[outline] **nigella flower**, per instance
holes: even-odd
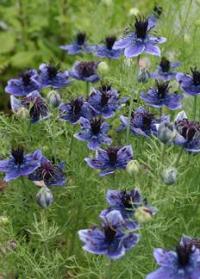
[[[80,230],[78,233],[81,240],[84,244],[83,249],[88,252],[99,255],[105,255],[111,259],[116,260],[124,256],[126,252],[135,246],[139,240],[139,235],[133,232],[138,228],[136,222],[133,231],[129,231],[126,222],[123,218],[120,212],[116,210],[109,212],[105,217],[101,216],[103,222],[100,227],[94,226],[89,229]]]
[[[61,163],[56,165],[54,164],[49,160],[46,157],[42,156],[41,159],[40,163],[40,167],[38,168],[28,176],[29,179],[33,181],[36,185],[41,186],[48,186],[46,187],[53,186],[62,186],[66,183],[66,179],[63,170],[64,165]]]
[[[88,102],[94,110],[97,115],[101,115],[105,118],[109,118],[113,116],[116,110],[120,108],[122,104],[126,102],[128,98],[123,98],[119,99],[119,95],[116,89],[113,88],[109,85],[102,85],[101,87],[97,89],[93,89],[88,99]]]
[[[135,111],[132,112],[129,125],[129,118],[122,115],[120,117],[121,124],[119,128],[116,130],[120,131],[126,129],[130,124],[130,130],[133,134],[141,136],[145,136],[145,137],[153,135],[156,133],[157,129],[156,124],[160,121],[156,119],[153,114],[149,112],[142,107],[138,107]]]
[[[77,33],[75,41],[71,44],[61,46],[59,47],[68,53],[68,54],[73,55],[84,52],[87,53],[93,52],[95,48],[95,46],[89,45],[87,43],[87,38],[85,33],[83,32]]]
[[[200,94],[200,71],[195,67],[196,68],[191,68],[191,71],[192,75],[190,75],[182,73],[178,73],[176,76],[177,81],[178,81],[183,91],[191,95],[195,95]]]
[[[172,63],[167,59],[164,57],[162,57],[159,65],[156,72],[150,74],[151,78],[153,78],[159,80],[163,80],[167,81],[172,80],[176,78],[177,72],[175,72],[172,70],[180,65],[180,63]]]
[[[13,96],[11,96],[11,107],[13,111],[13,112],[17,113],[21,108],[25,108],[29,111],[29,115],[32,123],[35,123],[41,120],[49,118],[49,111],[47,105],[45,101],[41,96],[38,91],[33,91],[33,92],[28,94],[27,96],[20,100]]]
[[[197,153],[200,152],[200,123],[196,121],[192,121],[188,120],[186,115],[184,112],[180,112],[177,116],[175,120],[175,126],[177,131],[177,135],[175,138],[175,143],[183,146],[184,149],[188,151],[193,153]]]
[[[56,89],[62,88],[68,86],[70,82],[68,72],[66,71],[63,72],[59,70],[57,66],[54,66],[46,64],[41,64],[39,68],[38,76],[37,79],[39,83],[40,83],[42,88],[49,87]]]
[[[75,137],[80,140],[88,142],[88,148],[92,150],[95,150],[99,148],[101,144],[105,144],[110,145],[112,141],[110,137],[107,136],[108,131],[110,126],[108,123],[103,121],[103,119],[95,117],[89,120],[85,118],[81,117],[79,121],[79,122],[81,126],[81,131],[75,134]]]
[[[114,173],[117,169],[125,169],[129,161],[133,159],[133,152],[131,144],[126,146],[120,147],[110,147],[106,150],[102,149],[97,149],[95,158],[85,158],[85,160],[89,167],[100,170],[100,176],[105,176],[105,175]]]
[[[97,69],[99,62],[89,61],[91,62],[85,62],[81,61],[83,62],[76,62],[73,67],[71,71],[69,71],[69,75],[74,78],[78,80],[80,80],[88,82],[95,82],[99,81],[100,78],[97,73]]]
[[[122,38],[115,42],[113,49],[124,49],[124,55],[128,58],[135,57],[145,52],[153,55],[160,56],[160,50],[157,44],[165,43],[166,39],[162,37],[157,37],[150,35],[149,36],[149,31],[154,27],[151,20],[143,18],[136,18],[135,27],[135,32],[132,32],[123,38]]]
[[[11,154],[9,159],[4,160],[0,160],[0,172],[4,172],[6,174],[4,180],[7,182],[15,179],[21,176],[27,176],[37,169],[40,165],[40,161],[42,154],[40,150],[36,150],[36,151],[30,154],[24,154],[24,150],[22,147],[20,147],[12,149]]]
[[[148,105],[156,108],[160,108],[164,106],[168,107],[171,110],[175,110],[181,108],[181,100],[184,97],[176,93],[170,93],[169,90],[169,82],[160,82],[156,81],[156,87],[148,90],[147,93],[142,92],[141,95],[141,99],[145,101]]]
[[[79,121],[80,117],[83,117],[89,119],[94,115],[94,111],[93,113],[92,110],[89,104],[85,101],[83,97],[79,97],[75,99],[68,103],[64,103],[59,106],[60,116],[60,118],[71,123],[71,124],[75,124]]]
[[[155,271],[147,275],[146,279],[159,279],[163,278],[164,279],[196,279],[200,278],[200,243],[199,239],[190,238],[190,237],[183,236],[181,239],[180,244],[177,246],[175,251],[168,251],[161,248],[154,249],[154,257],[157,263],[160,267]]]
[[[37,71],[32,69],[30,70],[28,70],[21,74],[19,78],[17,79],[13,79],[9,80],[5,89],[6,92],[15,96],[25,96],[35,90],[39,90],[40,88],[40,84],[36,81],[37,75]]]
[[[96,47],[96,53],[95,51],[96,56],[104,58],[117,59],[119,58],[122,53],[122,50],[120,49],[113,49],[113,46],[116,40],[116,37],[114,36],[110,36],[112,37],[106,37],[105,41],[105,45],[100,45]]]

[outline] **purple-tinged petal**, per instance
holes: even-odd
[[[139,234],[129,233],[123,240],[123,245],[127,251],[128,250],[129,250],[135,246],[138,242],[140,238]]]
[[[6,174],[4,178],[4,181],[7,182],[8,182],[15,179],[20,176],[21,176],[20,170],[19,170],[15,168],[10,170],[9,170]]]
[[[155,249],[154,248],[154,252],[153,254],[156,261],[158,265],[164,267],[169,267],[169,269],[172,265],[176,264],[177,258],[177,256],[175,252],[173,251],[167,251],[163,249],[159,248]]]
[[[173,271],[170,270],[166,268],[159,268],[159,269],[153,272],[148,275],[147,275],[145,279],[180,279],[182,278],[180,277],[177,277],[176,273],[174,277]],[[185,279],[187,278],[183,278],[183,276],[182,279]]]
[[[0,160],[0,172],[6,172],[9,168],[9,166],[10,160]]]
[[[120,39],[115,42],[113,46],[113,49],[124,49],[130,45],[131,45],[133,41],[135,38],[135,36],[133,32],[132,34],[131,34],[128,36]]]
[[[128,46],[130,47],[125,48],[124,55],[128,58],[135,57],[141,54],[145,49],[145,45],[142,43],[140,43],[136,42],[135,44]]]
[[[166,42],[168,40],[166,38],[162,37],[148,36],[148,38],[150,42],[150,43],[157,44],[161,44]]]
[[[147,42],[145,45],[145,52],[156,56],[160,56],[161,54],[161,52],[158,46],[154,45],[153,43]]]

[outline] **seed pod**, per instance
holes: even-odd
[[[46,208],[50,206],[53,202],[53,195],[50,189],[45,186],[43,187],[39,190],[39,191],[36,196],[36,200],[38,204],[39,205],[43,208]]]
[[[171,185],[176,183],[177,177],[177,169],[172,167],[165,169],[162,174],[163,182],[167,185]]]

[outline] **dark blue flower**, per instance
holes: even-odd
[[[176,78],[177,72],[175,72],[172,70],[180,65],[180,63],[172,63],[164,57],[163,56],[158,67],[156,72],[150,74],[151,78],[153,78],[159,80],[163,80],[167,81],[172,80]]]
[[[40,163],[40,167],[38,168],[28,176],[29,179],[33,181],[36,185],[43,186],[48,186],[46,187],[53,186],[63,186],[66,182],[66,178],[64,174],[63,169],[64,165],[61,163],[56,165],[54,164],[49,160],[46,157],[42,156],[41,159]]]
[[[96,53],[95,51],[96,56],[104,58],[117,59],[121,56],[122,52],[122,50],[120,49],[113,49],[113,46],[116,40],[116,37],[114,36],[110,36],[112,37],[107,37],[105,40],[105,45],[98,45],[96,48]]]
[[[86,34],[82,32],[81,32],[77,34],[76,37],[75,41],[71,44],[61,46],[59,47],[68,53],[68,54],[73,55],[78,54],[83,52],[88,53],[90,53],[94,51],[95,50],[95,46],[91,45],[88,45],[87,42]]]
[[[84,244],[83,249],[88,252],[99,255],[105,255],[111,259],[116,260],[124,256],[126,252],[135,246],[139,240],[139,235],[133,232],[138,228],[136,222],[133,231],[129,231],[126,222],[123,218],[120,212],[116,210],[109,212],[105,217],[101,216],[103,222],[101,227],[94,226],[90,229],[85,229],[78,232],[81,240]]]
[[[125,169],[129,161],[132,160],[133,156],[133,152],[131,144],[126,146],[120,147],[110,147],[106,150],[102,149],[97,149],[95,158],[85,158],[85,160],[89,167],[100,170],[100,176],[103,176],[114,173],[117,169]]]
[[[194,239],[184,236],[181,240],[179,245],[177,246],[175,251],[168,251],[161,248],[154,249],[154,257],[157,263],[160,267],[155,271],[146,276],[146,279],[198,279],[200,276],[200,243],[199,239]]]
[[[195,95],[200,94],[200,71],[197,70],[197,68],[191,68],[192,75],[190,75],[182,73],[178,73],[176,76],[176,78],[180,85],[183,91],[191,95]]]
[[[46,64],[41,64],[39,68],[37,79],[42,88],[49,87],[56,89],[62,88],[67,86],[70,84],[69,75],[67,71],[62,72],[62,71],[59,70],[57,66],[54,66]]]
[[[32,69],[30,70],[28,70],[21,74],[19,78],[17,79],[13,79],[9,80],[5,89],[6,92],[15,96],[25,96],[35,90],[39,90],[41,86],[40,85],[36,80],[37,78],[37,71]]]
[[[160,56],[160,50],[157,44],[165,43],[166,39],[162,37],[157,37],[150,35],[149,36],[149,31],[154,27],[152,24],[152,20],[147,18],[148,19],[136,18],[135,27],[135,32],[132,32],[115,42],[113,49],[124,49],[124,55],[128,58],[135,57],[145,52],[153,55]]]
[[[99,63],[97,62],[89,61],[91,62],[85,62],[81,61],[83,62],[76,62],[73,67],[71,71],[69,71],[69,75],[74,78],[78,80],[80,80],[93,83],[99,81],[100,79],[100,78],[97,73],[97,68]]]
[[[105,144],[110,145],[112,141],[110,137],[109,138],[107,134],[110,126],[107,122],[105,122],[100,118],[96,118],[96,117],[89,120],[85,118],[81,117],[79,121],[81,126],[81,131],[75,134],[75,137],[80,140],[88,142],[88,148],[92,150],[95,150],[99,148],[101,146],[99,145]]]
[[[101,115],[105,118],[109,118],[113,116],[116,110],[120,108],[122,104],[126,102],[128,98],[125,98],[119,99],[119,95],[116,89],[115,89],[108,85],[103,85],[103,86],[97,89],[93,89],[88,99],[88,102],[94,110],[97,115]]]
[[[156,84],[156,88],[153,88],[149,89],[147,93],[142,92],[141,95],[141,99],[145,101],[148,105],[156,108],[160,108],[164,106],[168,107],[170,110],[174,110],[182,108],[181,101],[183,97],[182,95],[175,93],[170,93],[169,90],[169,82],[158,82],[157,80]]]
[[[25,155],[24,153],[24,149],[22,147],[18,147],[18,148],[12,150],[11,153],[10,158],[6,160],[0,160],[0,172],[4,172],[6,174],[4,180],[7,182],[15,179],[22,176],[27,176],[37,169],[40,165],[40,161],[42,154],[40,150],[36,150],[36,151],[30,154]]]
[[[60,118],[69,122],[73,124],[76,124],[79,120],[81,116],[85,118],[89,119],[95,114],[92,111],[91,107],[88,102],[85,101],[83,97],[79,97],[75,99],[68,103],[64,103],[59,106],[60,116]]]
[[[140,107],[135,110],[137,111],[132,112],[130,120],[130,124],[129,123],[129,118],[122,115],[123,116],[120,116],[121,125],[120,126],[117,130],[119,131],[127,128],[127,126],[130,125],[130,129],[131,132],[136,135],[148,137],[147,136],[155,135],[155,134],[157,130],[156,124],[160,122],[159,120],[155,118],[153,114],[146,110],[142,107]]]

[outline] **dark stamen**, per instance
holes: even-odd
[[[105,226],[104,229],[105,237],[107,242],[111,243],[114,239],[116,234],[116,230],[115,230],[109,226]]]
[[[131,194],[127,193],[126,189],[125,191],[122,191],[122,201],[123,205],[127,208],[132,208],[133,206],[133,202],[134,202],[132,198]]]
[[[148,28],[148,19],[140,18],[136,18],[135,26],[135,30],[136,32],[137,38],[141,39],[145,39],[147,34]]]
[[[177,246],[176,250],[178,257],[178,262],[181,267],[185,267],[189,262],[192,251],[192,245],[188,244],[189,245],[183,244],[185,245],[181,245]]]
[[[15,164],[20,165],[24,162],[24,149],[21,147],[16,148],[18,149],[12,149],[11,153],[15,161]]]
[[[198,86],[199,84],[200,86],[200,71],[198,71],[196,67],[195,68],[191,68],[192,76],[194,85]]]
[[[22,80],[24,85],[27,86],[30,84],[31,80],[31,75],[28,71],[21,74],[21,76]]]
[[[83,104],[83,100],[80,98],[78,98],[76,99],[72,101],[71,100],[72,111],[74,115],[78,115],[80,112]]]
[[[81,32],[77,34],[76,41],[78,45],[83,45],[85,42],[86,38],[86,34],[83,32]]]
[[[95,74],[95,71],[97,67],[97,64],[96,63],[92,61],[93,62],[81,62],[77,65],[77,69],[80,75],[84,77],[89,77],[94,74]]]
[[[169,72],[170,68],[170,64],[169,60],[168,60],[164,57],[162,57],[160,64],[160,66],[163,72]]]
[[[154,9],[153,10],[154,15],[158,18],[160,17],[163,11],[163,8],[161,6],[155,5]]]
[[[55,66],[48,65],[47,70],[49,78],[53,78],[57,75],[58,71],[58,68]]]
[[[112,37],[107,37],[106,40],[106,47],[110,50],[112,50],[112,48],[116,40],[116,37],[114,36],[110,36]]]
[[[168,91],[169,86],[169,82],[166,82],[160,83],[157,81],[156,80],[157,91],[158,97],[161,99],[165,98],[166,94]]]
[[[110,163],[113,165],[116,163],[117,159],[117,153],[119,150],[119,148],[115,147],[111,147],[107,149],[107,155],[108,153]]]
[[[101,126],[102,122],[102,119],[100,118],[93,118],[90,122],[92,131],[94,135],[97,135],[100,131]]]
[[[199,122],[189,121],[188,119],[184,119],[175,123],[178,131],[187,141],[190,141],[194,139],[194,137],[199,136],[200,136],[200,124]]]

